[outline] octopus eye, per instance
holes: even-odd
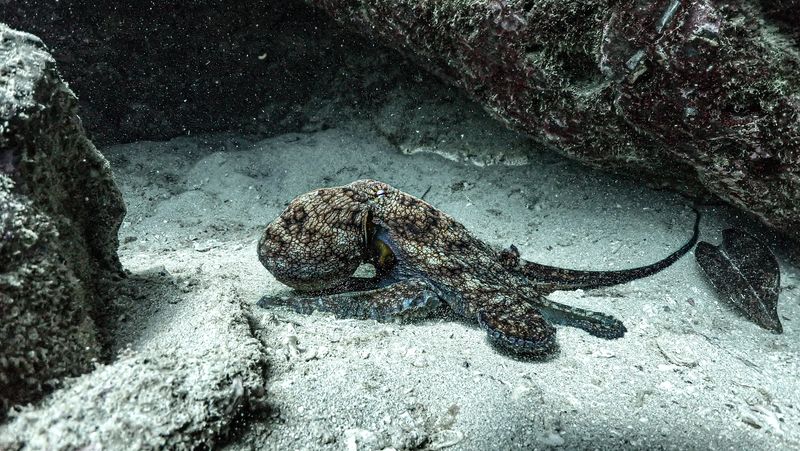
[[[378,269],[387,269],[394,265],[395,259],[394,254],[389,246],[383,241],[379,239],[376,239],[373,244],[375,254],[373,258],[373,264]]]
[[[376,196],[378,197],[382,197],[385,193],[386,192],[382,189],[380,189],[376,192]]]

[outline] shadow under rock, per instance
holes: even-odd
[[[131,273],[126,270],[127,277],[122,280],[117,287],[110,303],[110,307],[104,327],[109,330],[110,356],[112,360],[123,350],[142,339],[149,329],[148,324],[156,319],[164,308],[170,308],[181,301],[186,294],[179,286],[180,281],[162,266],[157,266],[138,273]]]
[[[163,333],[169,322],[191,312],[198,304],[191,305],[197,300],[198,292],[205,289],[200,280],[181,274],[172,274],[164,266],[158,265],[136,273],[126,272],[128,276],[119,283],[111,305],[108,325],[111,335],[110,362],[119,359],[130,349],[145,353]],[[270,403],[263,390],[259,393],[253,393],[245,397],[244,405],[240,405],[231,411],[229,423],[222,434],[218,436],[215,446],[220,447],[234,443],[249,430],[254,422],[270,423],[280,417],[280,411]],[[263,324],[263,320],[245,308],[242,312],[251,336],[265,346],[265,334],[269,324]],[[262,379],[266,381],[272,377],[270,365],[263,365],[260,371]],[[233,292],[232,298],[239,297]]]

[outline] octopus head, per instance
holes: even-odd
[[[267,226],[258,244],[258,253],[261,263],[281,282],[297,290],[314,291],[335,287],[349,278],[366,258],[367,224],[371,219],[366,195],[351,185],[340,187],[319,189],[302,195],[293,200],[275,220]]]

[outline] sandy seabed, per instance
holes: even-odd
[[[673,449],[786,449],[800,446],[800,340],[797,271],[783,261],[783,288],[779,309],[785,331],[781,336],[760,329],[718,300],[690,254],[657,275],[611,288],[552,293],[555,301],[612,314],[624,322],[629,332],[620,340],[602,340],[575,328],[558,327],[559,352],[544,361],[522,361],[498,354],[477,327],[438,319],[406,325],[334,318],[331,314],[301,315],[287,309],[253,309],[257,332],[268,354],[267,415],[248,421],[224,447],[231,449],[357,449],[408,448],[449,449],[626,448]],[[457,219],[479,237],[496,246],[517,245],[525,259],[556,266],[595,270],[620,269],[647,264],[666,256],[690,238],[693,216],[687,200],[673,193],[651,190],[631,181],[587,169],[545,151],[531,150],[523,157],[488,159],[512,164],[478,167],[462,155],[401,152],[367,125],[355,123],[327,130],[277,136],[261,140],[230,134],[180,138],[167,142],[142,142],[103,148],[127,201],[128,214],[120,233],[122,262],[133,278],[156,274],[169,281],[170,289],[150,290],[122,308],[116,349],[139,349],[158,341],[164,347],[209,346],[207,352],[224,361],[226,346],[215,346],[208,322],[224,321],[224,312],[211,314],[215,303],[231,293],[253,304],[264,294],[290,293],[257,262],[256,243],[262,230],[297,195],[319,187],[341,185],[362,178],[375,178],[420,197]],[[701,239],[717,244],[723,227],[749,225],[724,207],[702,207]]]

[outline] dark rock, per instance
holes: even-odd
[[[791,2],[766,1],[768,16],[754,3],[711,1],[681,2],[674,0],[622,2],[596,1],[583,2],[483,0],[478,2],[398,0],[311,0],[347,27],[399,50],[445,80],[460,87],[509,126],[527,132],[569,156],[591,165],[627,174],[699,196],[709,192],[760,217],[765,222],[800,240],[800,59],[796,42],[797,20],[790,18],[770,27],[781,11],[792,11]]]
[[[212,449],[251,417],[259,415],[265,408],[265,382],[266,356],[262,344],[254,335],[256,326],[243,297],[228,296],[221,299],[212,298],[203,303],[188,303],[185,314],[195,320],[175,324],[185,339],[163,343],[153,340],[138,351],[123,350],[115,361],[77,379],[69,386],[55,392],[35,408],[25,408],[0,428],[0,449],[36,449],[59,450],[92,449]],[[202,329],[203,338],[190,338]]]
[[[800,45],[800,15],[796,13],[800,7],[800,1],[796,0],[760,0],[760,5],[764,15],[767,19],[769,23],[779,27],[782,31],[794,39],[794,46]]]
[[[121,195],[113,181],[107,162],[86,137],[76,112],[77,99],[59,78],[54,61],[40,40],[32,35],[15,31],[0,23],[0,344],[0,416],[5,415],[10,405],[34,401],[64,378],[91,370],[95,361],[103,356],[103,330],[98,325],[106,311],[103,294],[113,278],[119,277],[121,269],[117,256],[117,232],[125,212]]]

